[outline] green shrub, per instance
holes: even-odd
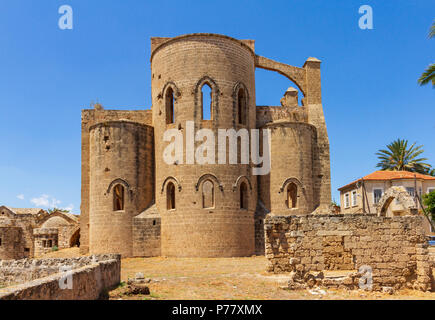
[[[56,245],[52,247],[52,251],[58,251],[59,250],[57,246]]]

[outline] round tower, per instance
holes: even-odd
[[[120,253],[124,257],[132,256],[132,218],[141,212],[152,203],[154,191],[153,128],[149,126],[127,121],[108,121],[94,125],[90,129],[90,211],[89,218],[90,240],[90,253]]]
[[[313,125],[303,122],[295,122],[284,120],[278,120],[265,125],[262,129],[269,129],[271,137],[270,140],[271,170],[269,175],[260,176],[260,182],[262,193],[262,199],[273,215],[285,215],[306,214],[310,213],[314,210],[313,183],[313,176],[316,171],[313,166],[316,153],[316,129]]]
[[[234,164],[229,164],[229,142],[225,143],[227,159],[218,158],[218,129],[250,130],[255,127],[256,120],[255,107],[255,58],[252,41],[240,41],[226,36],[210,34],[192,34],[163,40],[153,48],[151,57],[152,79],[153,124],[155,131],[156,183],[156,204],[162,217],[161,228],[162,255],[169,256],[227,257],[234,256],[246,256],[254,253],[254,213],[257,201],[257,191],[256,177],[252,176],[250,163],[241,164],[240,156]],[[177,154],[183,156],[170,163],[163,155],[170,142],[164,141],[164,134],[169,128],[182,135],[183,147]],[[201,146],[205,140],[198,129],[211,129],[214,141],[214,154],[199,152],[197,148]],[[194,152],[207,155],[207,160],[200,164]],[[196,135],[199,141],[192,142]]]

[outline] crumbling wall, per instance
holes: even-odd
[[[46,259],[40,260],[32,259],[28,259],[9,261],[0,261],[0,287],[7,285],[12,286],[0,289],[0,300],[63,300],[96,299],[106,290],[116,285],[120,282],[120,255],[116,254],[101,255],[75,258],[55,259]]]
[[[269,260],[268,271],[277,273],[297,271],[301,272],[331,270],[358,270],[362,267],[372,269],[373,290],[379,290],[384,286],[393,287],[397,289],[405,287],[423,290],[429,290],[431,286],[431,270],[427,244],[423,228],[423,217],[419,216],[387,217],[379,217],[375,215],[356,214],[352,215],[319,215],[297,216],[268,216],[265,221],[266,256]]]

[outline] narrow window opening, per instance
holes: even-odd
[[[248,209],[247,192],[247,187],[245,182],[242,182],[240,186],[240,208],[243,209]]]
[[[172,88],[168,88],[166,94],[165,98],[166,108],[166,123],[168,124],[175,123],[174,104],[174,93]]]
[[[201,91],[202,111],[202,120],[212,120],[212,90],[209,84],[207,83],[206,83],[202,86]]]
[[[238,92],[237,102],[238,106],[238,123],[241,124],[246,124],[246,103],[244,90],[241,87]]]
[[[290,208],[297,208],[297,188],[296,184],[292,183],[290,183],[287,188],[287,207]]]
[[[2,238],[0,238],[0,247],[2,244]]]
[[[176,208],[175,201],[175,187],[173,183],[171,182],[169,182],[167,186],[167,210],[173,210]]]
[[[203,208],[214,208],[215,204],[214,193],[214,185],[212,181],[208,180],[205,180],[202,186],[202,196]]]
[[[124,210],[124,187],[121,185],[119,184],[114,187],[113,196],[113,210],[115,211],[119,211]]]

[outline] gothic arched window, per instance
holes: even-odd
[[[246,119],[247,115],[246,108],[246,101],[245,92],[243,88],[240,88],[238,91],[237,97],[238,115],[238,123],[246,125]]]
[[[169,87],[166,92],[165,98],[166,110],[166,124],[175,123],[174,103],[174,93],[172,88],[170,87]]]
[[[288,209],[289,208],[297,208],[297,186],[296,184],[292,182],[291,184],[290,182],[287,188],[287,200],[286,200]]]
[[[212,90],[211,86],[207,83],[204,83],[202,87],[201,88],[201,96],[202,116],[202,120],[211,120],[213,119],[212,104]]]
[[[240,185],[240,208],[243,209],[248,209],[248,199],[247,186],[245,182],[242,182]]]
[[[208,180],[207,180],[203,182],[202,187],[202,202],[203,208],[214,208],[215,204],[214,193],[214,185],[212,181]]]
[[[175,199],[175,185],[171,182],[170,181],[167,185],[167,210],[173,210],[176,208]]]
[[[124,188],[121,184],[117,184],[113,189],[113,210],[115,211],[119,211],[124,210]]]

